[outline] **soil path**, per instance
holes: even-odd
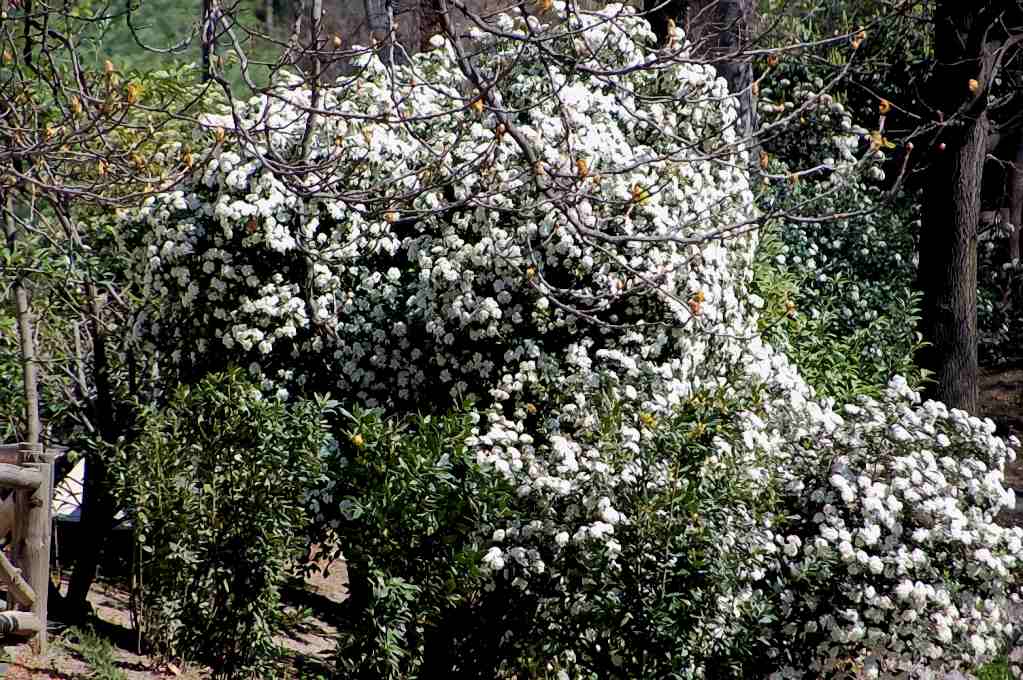
[[[982,415],[991,418],[997,425],[997,433],[1005,438],[1012,434],[1023,440],[1023,359],[1003,366],[982,369],[980,377],[980,410]],[[1003,513],[1003,521],[1016,525],[1023,526],[1023,450],[1018,459],[1006,466],[1006,486],[1015,489],[1017,502],[1016,510]]]
[[[347,574],[343,563],[330,564],[321,561],[319,571],[303,579],[295,579],[283,592],[286,616],[290,619],[286,634],[278,640],[287,651],[290,662],[286,677],[292,680],[327,676],[337,632],[332,622],[336,617],[337,606],[346,596]],[[129,595],[122,582],[101,580],[93,587],[89,598],[98,617],[93,629],[110,644],[114,666],[123,673],[126,680],[151,680],[169,678],[180,680],[204,680],[210,677],[208,669],[194,665],[183,667],[162,664],[139,651],[138,639],[131,626]],[[95,677],[96,668],[90,665],[70,641],[69,631],[58,627],[51,635],[50,649],[44,657],[34,657],[26,646],[0,648],[6,655],[0,665],[0,678],[7,680],[82,680]]]

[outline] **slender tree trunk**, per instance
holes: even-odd
[[[26,423],[25,442],[34,445],[40,443],[41,435],[41,425],[35,341],[29,294],[22,278],[18,277],[14,287],[15,313],[17,323],[22,365]],[[9,194],[3,196],[2,202],[4,214],[4,229],[8,248],[12,253],[16,246],[18,231],[15,219],[14,197]]]
[[[264,19],[265,29],[268,34],[272,35],[275,25],[275,0],[264,0]]]
[[[364,0],[368,28],[372,40],[378,50],[378,55],[385,65],[391,65],[401,56],[395,54],[393,34],[394,16],[394,0]]]
[[[216,39],[217,23],[212,0],[202,0],[201,13],[200,45],[201,49],[201,82],[208,82],[213,76],[213,59],[216,53]]]
[[[321,106],[321,91],[322,63],[321,56],[322,42],[321,38],[323,13],[322,0],[313,0],[310,12],[310,27],[312,55],[312,71],[310,80],[311,94],[311,107],[303,134],[301,146],[301,159],[304,163],[308,158],[311,148],[311,142],[318,125],[318,115],[315,110]]]
[[[983,27],[977,26],[977,9],[959,0],[943,0],[937,4],[935,19],[935,71],[930,85],[931,105],[946,118],[934,152],[925,189],[918,275],[923,295],[921,329],[928,346],[920,352],[920,366],[932,372],[934,381],[928,395],[953,407],[976,413],[978,401],[977,325],[977,234],[981,203],[981,181],[989,127],[982,73]]]
[[[1023,222],[1023,134],[1017,141],[1015,156],[1009,174],[1009,200],[1008,219],[1010,226],[1008,256],[1010,261],[1019,260],[1021,256],[1020,239],[1021,222]]]

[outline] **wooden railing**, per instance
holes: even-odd
[[[0,613],[0,636],[12,635],[27,636],[35,654],[44,654],[47,646],[47,603],[50,581],[50,555],[52,520],[53,473],[54,453],[40,446],[23,444],[0,445],[0,486],[14,488],[12,537],[7,554],[0,550],[0,581],[6,585],[8,610]]]

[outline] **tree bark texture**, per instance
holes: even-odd
[[[753,73],[751,60],[743,54],[750,42],[751,30],[755,16],[755,3],[751,0],[645,0],[646,15],[661,45],[667,45],[669,41],[670,21],[682,28],[686,39],[692,43],[694,57],[712,62],[718,76],[726,80],[730,92],[738,99],[739,109],[737,130],[741,138],[752,135],[759,123],[752,91]]]
[[[1010,261],[1020,259],[1021,254],[1020,241],[1020,227],[1023,220],[1023,135],[1020,135],[1016,145],[1016,151],[1009,172],[1009,184],[1008,219],[1010,226],[1008,249],[1008,257]]]
[[[117,441],[119,430],[114,413],[114,396],[110,381],[110,367],[106,344],[107,335],[103,323],[103,304],[95,284],[91,283],[85,287],[90,306],[90,322],[94,345],[94,376],[96,391],[93,407],[98,441],[85,462],[80,526],[83,534],[95,538],[94,549],[82,551],[76,561],[64,603],[70,616],[84,616],[89,610],[87,597],[95,578],[101,554],[113,526],[116,506],[111,489],[110,473],[102,446]]]
[[[213,58],[216,53],[216,41],[217,23],[215,13],[216,11],[211,0],[202,0],[200,21],[201,77],[202,82],[208,82],[213,77]]]
[[[943,122],[928,171],[928,181],[924,190],[923,227],[920,242],[918,282],[923,295],[921,329],[927,345],[918,356],[922,367],[932,372],[934,381],[928,391],[930,397],[975,414],[978,402],[977,326],[977,233],[981,207],[981,182],[989,127],[984,79],[984,26],[980,25],[980,13],[972,3],[947,0],[937,3],[935,19],[935,69],[930,86],[930,103]]]
[[[18,326],[18,335],[21,353],[26,422],[25,442],[34,445],[39,444],[41,437],[41,425],[35,340],[29,293],[20,276],[14,286],[15,315]],[[16,246],[18,231],[15,219],[15,210],[14,197],[8,194],[1,199],[4,213],[4,230],[8,249],[13,252]]]

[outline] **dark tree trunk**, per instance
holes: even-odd
[[[751,0],[645,0],[647,17],[661,45],[666,45],[671,41],[670,22],[683,29],[687,40],[691,42],[694,56],[712,63],[718,75],[726,80],[730,92],[737,97],[739,105],[738,132],[742,138],[752,135],[758,124],[756,109],[751,87],[753,79],[752,63],[744,53],[750,43],[750,29],[755,17],[755,3]]]
[[[1009,183],[1008,220],[1010,227],[1008,257],[1010,261],[1020,259],[1021,252],[1020,245],[1020,227],[1023,220],[1023,135],[1020,135],[1016,143],[1016,150],[1009,173]]]
[[[923,203],[923,226],[920,242],[918,281],[923,294],[921,330],[928,345],[919,355],[921,366],[933,373],[934,382],[927,395],[951,406],[976,414],[978,398],[977,327],[977,231],[980,214],[983,164],[989,131],[984,74],[984,26],[980,25],[980,13],[973,4],[954,0],[943,0],[937,4],[935,19],[935,68],[930,86],[930,105],[946,120],[935,146]]]
[[[201,60],[201,82],[207,82],[213,77],[214,69],[213,59],[216,54],[216,38],[217,28],[216,11],[211,0],[203,0],[201,7],[201,25],[200,38]]]
[[[95,578],[101,554],[113,526],[116,511],[104,444],[115,442],[120,432],[114,413],[114,396],[110,381],[102,305],[96,286],[88,283],[86,290],[90,305],[90,317],[94,346],[94,373],[96,392],[93,410],[99,440],[85,463],[80,530],[94,542],[91,550],[82,550],[76,560],[64,603],[68,617],[84,618],[90,610],[87,597]]]
[[[691,0],[689,17],[686,23],[687,32],[692,35],[699,54],[712,58],[718,75],[726,80],[730,92],[737,96],[739,107],[738,132],[743,138],[755,132],[758,122],[751,88],[753,80],[752,62],[743,54],[750,42],[750,28],[753,23],[755,8],[752,0]]]

